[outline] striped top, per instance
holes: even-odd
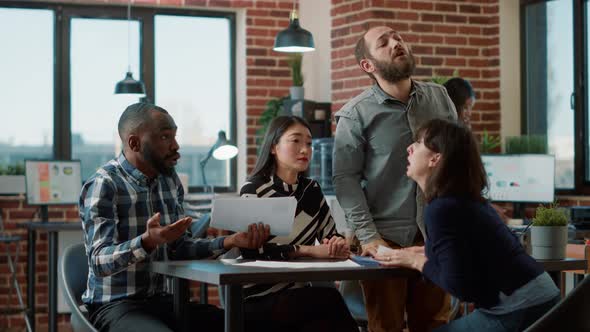
[[[297,183],[293,185],[285,184],[278,176],[264,177],[260,176],[252,179],[244,184],[240,191],[240,196],[249,198],[258,197],[283,197],[294,196],[298,201],[292,231],[288,236],[274,237],[265,244],[261,250],[252,250],[242,249],[243,258],[274,260],[287,260],[289,253],[295,250],[295,245],[314,245],[316,240],[320,242],[325,238],[329,238],[333,236],[340,236],[337,232],[329,207],[318,183],[311,179],[300,176]],[[262,284],[251,284],[244,287],[244,298],[263,296],[281,291],[285,289],[305,287],[308,283],[296,283]]]

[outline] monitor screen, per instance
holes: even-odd
[[[550,203],[554,201],[555,183],[555,159],[553,155],[537,154],[524,154],[522,155],[482,155],[482,161],[488,177],[489,183],[489,189],[488,198],[494,201],[519,202]]]
[[[81,166],[79,160],[68,161],[48,160],[25,160],[25,168],[26,190],[27,204],[32,205],[74,204],[78,203],[82,183],[81,176]]]

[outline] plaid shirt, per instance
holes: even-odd
[[[160,175],[156,178],[151,180],[128,162],[122,152],[119,157],[112,160],[98,170],[83,186],[79,203],[79,211],[85,234],[85,244],[89,267],[87,288],[81,299],[87,304],[99,304],[130,297],[146,297],[165,292],[165,282],[163,276],[149,272],[149,263],[156,260],[177,259],[192,259],[211,256],[223,250],[223,237],[212,240],[202,239],[192,239],[189,232],[174,242],[157,248],[150,253],[144,250],[141,243],[141,234],[145,232],[147,220],[159,211],[161,215],[160,225],[168,225],[183,217],[184,211],[182,206],[184,193],[176,172],[171,176]]]

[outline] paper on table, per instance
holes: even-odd
[[[332,268],[355,267],[360,267],[360,265],[354,262],[350,260],[343,261],[325,262],[327,261],[315,262],[311,262],[307,261],[305,262],[283,261],[263,261],[259,260],[241,263],[236,260],[221,260],[225,263],[235,265],[253,267],[276,268],[295,268],[293,269],[302,268]]]
[[[295,197],[278,197],[274,198],[220,198],[213,200],[211,223],[211,227],[234,231],[247,231],[249,224],[261,222],[270,225],[270,230],[271,234],[279,236],[286,236],[290,234],[294,220],[297,203]]]

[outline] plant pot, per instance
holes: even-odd
[[[0,175],[0,194],[18,194],[26,192],[25,183],[25,175]]]
[[[533,226],[531,229],[531,238],[532,256],[536,259],[564,259],[566,256],[566,249],[568,238],[567,226]]]
[[[303,100],[304,98],[304,87],[302,86],[292,86],[289,88],[290,92],[290,96],[292,100]]]

